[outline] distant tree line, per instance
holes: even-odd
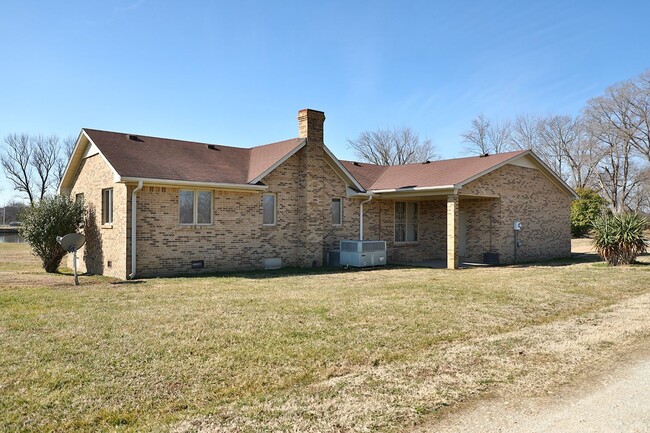
[[[600,96],[590,99],[579,116],[561,115],[520,115],[513,119],[498,123],[480,115],[473,120],[469,129],[461,135],[467,146],[466,151],[475,154],[489,154],[521,149],[531,149],[551,168],[573,187],[582,190],[588,189],[596,191],[605,198],[612,211],[619,213],[631,211],[650,213],[650,70],[633,79],[611,86]]]
[[[76,141],[73,136],[62,140],[56,135],[47,136],[12,133],[4,137],[4,145],[0,155],[0,161],[6,177],[13,186],[14,190],[20,193],[32,206],[47,195],[55,192],[62,178]]]
[[[14,201],[7,202],[4,206],[0,208],[0,224],[6,225],[12,222],[16,222],[21,220],[23,213],[27,207],[25,204],[19,201],[13,200]]]

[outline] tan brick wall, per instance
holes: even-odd
[[[77,194],[83,193],[85,206],[88,212],[84,232],[86,236],[86,244],[78,253],[78,267],[80,271],[111,276],[124,279],[127,275],[126,236],[126,204],[127,192],[125,184],[114,184],[113,172],[100,155],[95,155],[83,160],[71,190],[70,197],[74,200]],[[102,190],[106,188],[113,188],[113,226],[102,225]],[[72,256],[68,255],[68,266],[72,268]]]
[[[461,190],[461,194],[485,194],[496,195],[500,197],[494,205],[473,203],[469,208],[482,214],[482,220],[486,220],[490,205],[493,219],[492,234],[494,247],[500,254],[501,263],[511,263],[514,258],[514,239],[513,224],[515,219],[519,219],[523,225],[519,238],[521,245],[518,252],[518,260],[526,261],[570,256],[571,237],[570,232],[570,198],[563,192],[540,171],[536,169],[510,165],[506,165],[468,184]],[[478,229],[479,233],[483,233],[481,241],[482,249],[489,244],[489,232]],[[472,250],[472,256],[478,256],[482,251]]]
[[[262,193],[232,192],[213,189],[213,224],[208,226],[183,226],[178,223],[179,187],[145,186],[138,194],[137,241],[137,276],[166,275],[262,268],[263,259],[281,257],[283,266],[310,266],[314,260],[321,266],[327,250],[338,247],[338,240],[358,237],[358,204],[345,197],[345,184],[321,157],[319,167],[311,166],[316,178],[312,179],[311,206],[316,215],[306,219],[306,196],[300,188],[305,184],[303,163],[308,150],[304,148],[262,179],[269,189],[264,193],[275,193],[277,202],[276,226],[263,226],[262,221]],[[342,197],[344,208],[343,225],[337,228],[331,224],[331,197]],[[190,266],[192,260],[204,260],[205,269],[193,271]],[[310,238],[305,235],[306,230],[312,230]],[[136,186],[129,185],[129,193]]]
[[[281,257],[283,266],[310,266],[314,260],[319,265],[324,263],[327,250],[337,248],[341,239],[357,239],[359,235],[359,205],[362,200],[345,198],[345,184],[325,162],[322,148],[306,146],[263,179],[269,192],[277,194],[277,225],[268,227],[262,225],[262,193],[234,192],[213,190],[213,224],[206,226],[181,226],[178,222],[179,187],[146,186],[138,193],[137,260],[138,276],[164,275],[260,268],[264,258]],[[499,251],[502,263],[512,262],[513,256],[512,223],[516,217],[522,221],[520,261],[570,255],[569,198],[538,170],[508,165],[476,180],[461,190],[460,212],[467,214],[466,259],[481,261],[484,252]],[[88,207],[96,209],[96,222],[87,227],[88,246],[80,252],[82,270],[124,278],[130,273],[130,194],[136,185],[114,184],[112,171],[98,154],[83,161],[70,197],[83,192]],[[446,258],[447,206],[446,195],[431,200],[419,201],[418,242],[403,244],[394,243],[394,200],[380,200],[376,198],[364,207],[364,240],[387,240],[389,263]],[[111,229],[101,227],[101,189],[114,187],[114,223]],[[335,197],[343,199],[343,225],[332,226],[331,199]],[[190,266],[192,260],[205,260],[204,270],[192,270]],[[495,195],[499,198],[469,198],[463,194]]]
[[[368,240],[382,240],[387,241],[387,263],[398,263],[419,261],[427,259],[442,259],[446,253],[446,204],[445,197],[441,197],[437,200],[419,201],[418,222],[418,235],[419,241],[414,243],[396,243],[394,234],[395,208],[395,202],[404,200],[385,200],[375,199],[364,206],[364,238]]]
[[[526,261],[570,256],[570,199],[539,170],[511,165],[507,165],[470,183],[461,190],[459,212],[466,217],[466,254],[461,260],[483,262],[483,254],[487,252],[499,252],[501,263],[511,263],[514,258],[514,237],[512,224],[516,218],[521,219],[523,228],[520,234],[521,247],[518,251],[518,260]],[[419,202],[419,242],[411,244],[395,244],[394,239],[394,200],[374,200],[365,206],[364,229],[366,239],[387,240],[388,263],[417,261],[435,259],[447,259],[447,196],[443,196]],[[493,195],[499,197],[468,197],[467,195]]]

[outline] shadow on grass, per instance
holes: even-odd
[[[597,266],[607,267],[609,265],[596,253],[572,253],[571,257],[554,259],[545,261],[525,262],[519,263],[515,265],[509,265],[516,267],[544,267],[542,266],[555,267],[568,266],[583,263],[593,263]],[[643,267],[650,266],[650,260],[645,260],[639,261],[638,258],[650,258],[650,253],[644,253],[638,257],[636,262],[629,266],[636,267]]]
[[[334,275],[339,274],[357,272],[371,272],[383,269],[391,269],[408,268],[407,266],[395,265],[389,265],[369,268],[320,267],[316,268],[285,267],[273,270],[257,270],[235,271],[189,273],[179,274],[161,277],[142,278],[142,280],[130,280],[135,282],[149,279],[164,278],[206,278],[210,277],[231,278],[260,279],[281,278],[285,277],[298,276]]]
[[[424,265],[394,264],[389,264],[384,266],[365,268],[323,267],[313,268],[288,267],[272,270],[256,270],[186,273],[163,276],[140,277],[134,280],[116,281],[110,283],[115,285],[126,284],[137,284],[156,279],[191,278],[238,278],[258,280],[298,276],[306,276],[329,275],[346,274],[358,272],[371,272],[381,270],[410,269],[430,269],[434,271],[447,271],[447,268],[437,268]],[[563,267],[583,263],[606,264],[596,253],[572,253],[571,257],[539,261],[523,262],[513,265],[489,266],[492,267]],[[637,262],[634,266],[650,266],[649,262]],[[473,268],[469,265],[466,269]]]

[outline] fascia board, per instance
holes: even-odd
[[[343,165],[328,147],[324,146],[325,153],[329,158],[331,162],[335,164],[336,168],[340,170],[346,178],[342,178],[342,180],[351,182],[357,189],[361,191],[366,191],[361,185],[347,169]]]

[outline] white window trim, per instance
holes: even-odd
[[[394,201],[394,220],[393,241],[395,245],[412,245],[419,244],[420,239],[419,226],[419,219],[420,213],[419,202],[407,201]],[[417,233],[418,239],[414,241],[405,240],[403,241],[396,241],[396,228],[397,224],[395,216],[396,212],[396,207],[398,203],[415,203],[417,207],[417,212],[418,216],[415,222],[417,229]],[[409,231],[405,231],[405,238],[407,233]],[[409,224],[406,221],[405,224]]]
[[[113,188],[103,188],[101,194],[102,192],[101,204],[102,202],[102,225],[105,226],[112,227],[114,219],[114,214],[113,210],[114,202],[114,198],[113,196],[114,192]],[[106,192],[110,192],[107,200],[109,204],[105,203],[104,196]],[[110,216],[110,222],[108,217],[106,216]],[[108,215],[106,211],[108,209]]]
[[[275,193],[264,193],[262,196],[262,225],[267,227],[271,227],[276,225],[277,223],[277,194]],[[274,198],[273,205],[274,203],[273,212],[273,223],[264,223],[264,197],[266,197],[267,196],[273,196]]]
[[[187,227],[188,226],[209,226],[213,224],[214,216],[214,194],[212,190],[206,189],[191,189],[183,188],[179,190],[178,209],[178,221],[179,225]],[[193,191],[193,223],[184,223],[180,222],[180,195],[181,191]],[[198,223],[198,192],[209,192],[211,196],[210,207],[210,222],[206,223]]]
[[[332,226],[339,227],[343,225],[343,198],[341,197],[332,197],[332,202],[333,202],[338,199],[339,203],[339,223],[336,223],[332,222]]]

